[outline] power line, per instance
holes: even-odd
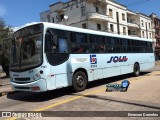
[[[152,0],[142,0],[140,1],[134,2],[127,5],[125,6],[131,6],[139,4],[150,1]]]

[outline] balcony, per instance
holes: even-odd
[[[160,31],[160,26],[155,26],[155,29],[159,29]]]
[[[132,27],[139,28],[139,25],[134,23],[127,23],[129,27]]]
[[[154,32],[155,34],[156,31],[153,27],[152,32]]]
[[[138,30],[137,32],[133,31],[129,31],[131,32],[128,32],[128,36],[136,37],[140,37],[138,34]]]
[[[156,34],[155,33],[155,38],[156,38],[160,39],[160,35]]]
[[[137,22],[133,19],[129,19],[128,18],[127,23],[129,27],[134,27],[139,28],[139,24],[137,24]]]
[[[88,19],[91,20],[104,21],[108,21],[109,19],[110,18],[106,15],[101,14],[97,13],[88,13],[87,16]]]
[[[135,37],[141,37],[137,34],[128,34],[128,36]]]

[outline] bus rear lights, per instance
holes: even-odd
[[[32,89],[31,90],[37,91],[35,90],[40,90],[40,87],[38,86],[34,86],[30,88]]]

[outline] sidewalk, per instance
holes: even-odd
[[[156,61],[155,65],[160,65],[160,60],[159,60],[157,61]]]
[[[7,94],[8,93],[12,91],[13,91],[10,85],[10,78],[5,76],[7,75],[6,74],[2,72],[0,72],[0,97]]]

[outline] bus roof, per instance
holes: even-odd
[[[149,39],[137,37],[133,37],[125,35],[121,35],[117,34],[109,33],[101,31],[97,31],[88,29],[86,29],[75,27],[65,25],[53,23],[45,22],[32,22],[34,23],[27,24],[21,27],[20,29],[25,28],[23,27],[27,27],[31,25],[40,24],[40,23],[44,24],[45,28],[55,28],[57,29],[70,31],[83,33],[94,34],[96,33],[96,35],[100,35],[114,37],[129,39],[139,40],[146,41],[150,41],[151,43],[152,39]]]

